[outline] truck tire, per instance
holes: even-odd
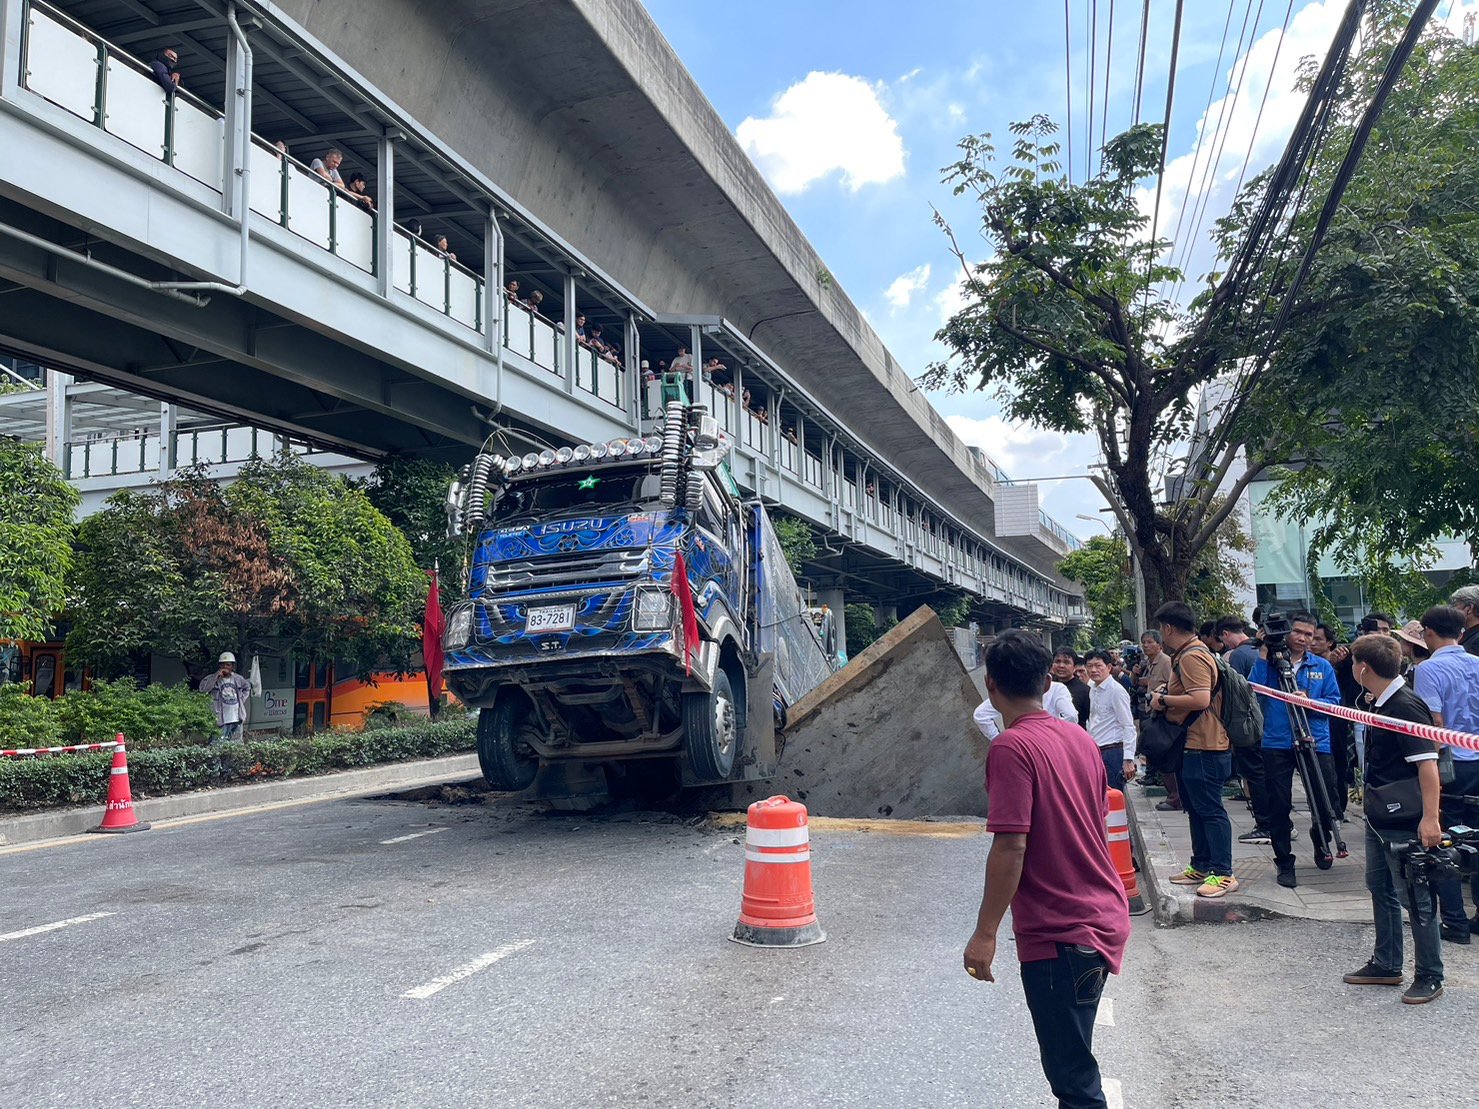
[[[485,709],[478,714],[477,749],[481,769],[488,786],[497,791],[522,791],[533,783],[539,766],[538,757],[529,746],[529,738],[537,738],[538,731],[533,719],[533,708],[523,695],[502,696],[492,710]]]
[[[737,709],[728,673],[721,667],[716,670],[712,691],[704,693],[688,693],[683,696],[682,709],[686,751],[695,776],[705,780],[726,780],[734,768],[740,742]]]

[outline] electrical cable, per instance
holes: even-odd
[[[1072,119],[1072,94],[1071,23],[1070,0],[1064,0],[1065,56],[1066,124],[1066,140],[1065,144],[1067,181],[1072,185],[1072,156],[1073,142]]]
[[[1095,111],[1096,72],[1097,54],[1097,8],[1098,0],[1090,0],[1088,11],[1088,49],[1086,91],[1087,95],[1087,110],[1085,136],[1084,179],[1089,178],[1093,161],[1093,126]]]
[[[1265,88],[1250,136],[1249,146],[1232,194],[1234,200],[1238,196],[1245,178],[1250,162],[1256,139],[1277,70],[1277,66],[1292,15],[1294,0],[1289,0]]]
[[[1103,172],[1103,150],[1107,142],[1107,119],[1109,110],[1111,79],[1113,68],[1114,23],[1115,13],[1115,0],[1109,0],[1106,58],[1104,69],[1104,86],[1102,99],[1099,172]]]
[[[1165,170],[1169,139],[1169,129],[1173,108],[1177,67],[1184,9],[1184,0],[1177,0],[1170,60],[1162,140],[1151,229],[1149,258],[1146,280],[1148,298],[1150,270],[1154,265],[1157,254],[1156,247],[1161,200],[1164,184]]]
[[[1140,124],[1143,98],[1145,64],[1148,36],[1148,30],[1151,0],[1143,0],[1139,37],[1137,65],[1136,88],[1133,100],[1131,126]]]

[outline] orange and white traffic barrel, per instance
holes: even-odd
[[[745,849],[745,873],[740,916],[731,937],[735,942],[758,947],[798,947],[823,942],[826,937],[816,917],[811,871],[808,818],[805,806],[784,796],[775,796],[749,805]]]

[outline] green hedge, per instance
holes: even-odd
[[[129,752],[130,783],[134,797],[158,796],[212,787],[289,776],[304,776],[344,769],[467,751],[475,748],[476,724],[470,717],[443,723],[422,722],[414,725],[363,732],[332,732],[309,738],[260,740],[211,748],[199,746],[155,748]],[[80,804],[102,804],[105,799],[111,754],[93,754],[0,760],[0,810],[30,810]]]
[[[0,746],[25,748],[106,741],[123,732],[133,748],[172,747],[203,743],[218,732],[210,696],[183,686],[150,685],[140,690],[131,677],[111,681],[95,680],[87,691],[74,690],[55,700],[29,696],[29,684],[9,683],[0,686]]]

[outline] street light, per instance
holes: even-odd
[[[1136,635],[1143,634],[1146,628],[1144,585],[1140,564],[1133,545],[1126,542],[1130,554],[1134,592],[1135,620],[1135,630]],[[1105,526],[1106,532],[1112,536],[1114,530],[1101,518],[1084,514],[1076,514],[1077,519],[1095,523]]]

